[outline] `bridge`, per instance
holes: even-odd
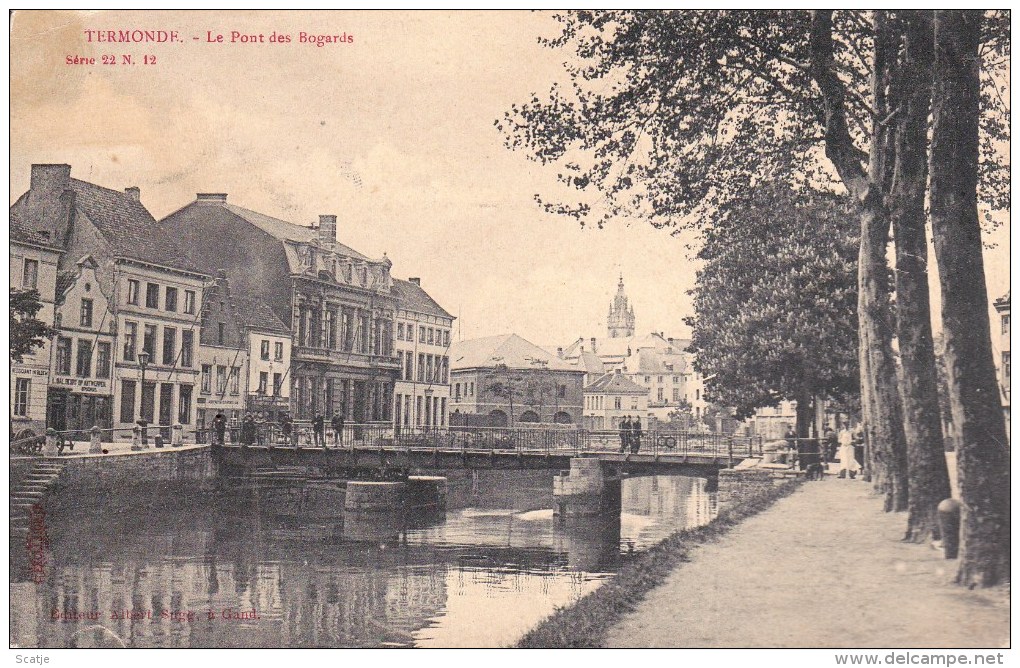
[[[267,432],[250,444],[227,444],[213,449],[215,459],[222,471],[238,473],[246,471],[298,467],[317,470],[326,476],[359,472],[365,475],[398,476],[414,469],[568,469],[574,458],[595,458],[604,467],[617,473],[640,474],[668,473],[709,476],[761,451],[762,444],[759,438],[700,434],[670,430],[648,431],[642,435],[637,452],[621,452],[620,433],[572,428],[486,428],[470,427],[395,429],[387,425],[352,425],[346,427],[338,440],[329,432],[322,446],[308,432],[289,439],[280,434]]]

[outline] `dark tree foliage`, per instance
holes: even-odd
[[[758,407],[775,406],[782,400],[796,400],[801,408],[808,408],[815,395],[843,400],[858,392],[856,259],[857,246],[852,205],[843,198],[824,196],[798,199],[786,189],[760,187],[731,206],[727,217],[706,234],[699,256],[705,263],[697,276],[694,305],[692,350],[698,371],[711,379],[706,382],[707,395],[712,402],[734,407],[738,420],[753,414]]]
[[[35,317],[42,307],[38,290],[21,290],[10,287],[9,315],[10,337],[10,360],[13,364],[22,362],[25,355],[31,354],[34,349],[42,346],[47,338],[53,336],[56,331]]]

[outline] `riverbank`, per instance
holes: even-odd
[[[622,568],[607,582],[572,606],[558,611],[522,637],[516,645],[522,648],[559,648],[600,647],[613,625],[638,605],[648,592],[657,586],[676,569],[692,559],[692,552],[698,545],[719,539],[750,517],[767,509],[779,500],[793,493],[802,482],[792,479],[722,509],[714,520],[703,526],[674,534]]]
[[[884,513],[867,482],[832,479],[807,483],[788,496],[780,488],[764,494],[757,506],[760,513],[734,507],[747,520],[715,531],[705,539],[674,537],[619,573],[617,577],[570,609],[560,611],[522,639],[520,647],[812,647],[869,648],[941,647],[954,648],[1001,647],[1009,645],[1009,587],[969,591],[950,583],[958,565],[927,545],[902,543],[905,515]]]

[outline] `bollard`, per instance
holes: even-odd
[[[132,429],[132,440],[131,451],[138,451],[142,449],[141,444],[141,427],[136,424]]]
[[[956,559],[958,555],[960,536],[960,524],[961,504],[955,499],[949,498],[941,501],[937,508],[939,525],[943,543],[945,559]]]
[[[163,448],[163,438],[161,434],[157,434],[154,439],[154,443],[156,448]]]
[[[89,454],[102,454],[101,435],[101,431],[99,427],[94,425],[90,431],[90,445]]]
[[[141,442],[140,444],[143,449],[148,449],[149,445],[148,444],[147,431],[148,423],[145,421],[139,421],[139,425],[141,428]]]
[[[57,433],[53,428],[48,428],[46,431],[45,441],[43,451],[43,456],[52,457],[58,456],[59,453],[57,445]]]
[[[183,444],[183,425],[179,423],[172,425],[171,443],[172,447],[181,447]]]

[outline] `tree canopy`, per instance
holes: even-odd
[[[856,262],[858,238],[851,205],[843,198],[825,195],[802,200],[783,188],[760,188],[733,204],[728,216],[706,235],[698,257],[706,262],[697,275],[694,303],[692,350],[697,370],[707,378],[706,391],[711,402],[734,407],[737,419],[752,415],[758,407],[778,405],[780,400],[796,400],[806,404],[816,395],[845,399],[858,391]]]
[[[21,290],[10,287],[9,315],[10,337],[10,359],[12,363],[19,363],[23,361],[24,356],[31,354],[34,349],[42,346],[47,338],[53,335],[56,331],[35,317],[42,307],[38,290]]]

